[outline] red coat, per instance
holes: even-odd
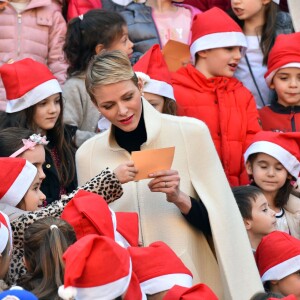
[[[263,130],[270,131],[275,131],[290,132],[294,131],[299,132],[300,130],[300,106],[289,107],[285,107],[277,103],[275,103],[269,106],[266,106],[259,110],[259,113],[262,125]]]
[[[192,65],[188,65],[186,68],[182,68],[173,74],[173,85],[178,108],[178,114],[182,116],[194,117],[205,122],[209,129],[217,151],[221,160],[225,173],[231,185],[236,186],[248,183],[248,177],[245,170],[243,158],[243,154],[251,141],[255,133],[261,130],[259,123],[259,116],[256,107],[255,101],[251,93],[235,78],[217,77],[208,79],[197,70]]]

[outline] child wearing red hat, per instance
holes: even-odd
[[[268,69],[265,75],[265,79],[269,87],[276,92],[276,100],[269,105],[259,110],[260,117],[262,124],[263,130],[280,131],[286,132],[293,131],[300,131],[300,53],[299,49],[300,45],[300,33],[287,34],[283,34],[278,36],[268,58]]]
[[[40,183],[36,167],[22,158],[16,158],[2,157],[0,160],[0,180],[1,184],[0,189],[0,210],[8,213],[11,224],[13,235],[14,248],[12,253],[13,257],[11,261],[8,280],[10,284],[15,284],[19,277],[26,273],[23,258],[24,251],[23,246],[24,232],[27,227],[35,221],[45,217],[59,217],[67,204],[80,190],[84,190],[100,194],[102,194],[106,201],[110,202],[115,200],[121,196],[123,192],[121,184],[116,174],[108,169],[106,169],[78,189],[43,208],[42,203],[44,199],[44,195],[40,190]]]
[[[135,71],[137,76],[142,79],[143,83],[142,94],[145,99],[155,108],[162,113],[176,115],[176,104],[171,79],[171,75],[168,69],[168,67],[163,57],[162,53],[158,44],[156,44],[149,49],[139,60],[133,67],[134,71]]]
[[[258,186],[262,191],[268,202],[269,207],[276,212],[276,217],[277,229],[283,231],[296,237],[300,238],[299,214],[300,210],[299,199],[291,194],[293,187],[294,181],[298,179],[300,168],[300,133],[294,133],[290,132],[286,133],[266,131],[261,131],[255,135],[254,139],[245,152],[244,156],[247,172],[252,181],[252,185]]]
[[[285,299],[300,299],[300,240],[280,231],[274,231],[262,239],[262,240],[257,249],[255,256],[259,272],[266,291],[278,293],[288,297]]]
[[[240,62],[235,73],[235,77],[241,81],[251,92],[254,96],[256,102],[257,108],[261,108],[271,103],[274,96],[273,92],[267,85],[262,78],[267,69],[266,65],[269,53],[273,47],[276,36],[280,34],[288,34],[294,32],[292,21],[289,14],[279,10],[280,0],[244,0],[240,1],[236,0],[232,0],[231,5],[232,9],[231,14],[234,19],[242,28],[247,40],[248,47],[245,55]]]
[[[190,47],[191,55],[195,64],[179,69],[173,76],[173,86],[179,115],[197,118],[205,122],[209,129],[229,183],[233,186],[249,183],[243,164],[243,152],[255,133],[261,130],[258,120],[258,114],[253,96],[237,79],[232,78],[242,55],[245,51],[247,45],[245,37],[240,28],[225,12],[218,8],[213,8],[203,13],[197,15],[194,19],[192,27],[192,41]]]
[[[0,74],[5,88],[7,101],[6,112],[2,112],[0,116],[0,128],[17,127],[27,128],[39,133],[48,136],[49,143],[46,148],[46,161],[43,167],[46,178],[42,183],[41,189],[46,195],[48,204],[60,198],[61,195],[72,192],[77,186],[77,179],[75,167],[75,147],[72,142],[72,136],[75,129],[63,124],[63,101],[61,93],[61,88],[57,80],[45,65],[30,58],[26,58],[16,62],[4,64],[0,68]]]

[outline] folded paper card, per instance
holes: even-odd
[[[162,51],[165,60],[168,66],[170,72],[175,72],[181,67],[186,65],[191,62],[190,55],[189,46],[186,44],[177,41],[171,40],[169,40],[163,48]]]
[[[143,179],[147,179],[149,174],[162,170],[168,170],[171,168],[174,156],[175,147],[169,147],[167,148],[153,149],[138,151],[132,151],[131,158],[135,166],[138,170],[138,172],[133,180],[137,181]]]

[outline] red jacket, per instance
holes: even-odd
[[[262,129],[268,131],[275,131],[290,132],[294,131],[299,132],[300,130],[300,106],[285,107],[277,103],[275,103],[268,106],[266,106],[259,110],[259,113],[262,125]]]
[[[178,108],[178,114],[182,116],[194,117],[205,122],[209,129],[217,151],[221,160],[225,173],[231,185],[236,186],[248,183],[248,177],[245,170],[243,158],[243,154],[251,141],[255,133],[261,130],[259,123],[259,116],[256,107],[255,101],[251,93],[235,78],[217,77],[208,79],[190,64],[186,68],[182,68],[173,74],[173,85]]]

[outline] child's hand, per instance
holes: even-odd
[[[113,171],[120,182],[121,184],[126,183],[133,180],[137,172],[137,170],[134,166],[134,162],[133,161],[129,161],[125,163],[120,165]]]

